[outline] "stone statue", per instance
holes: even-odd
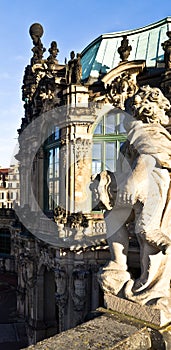
[[[170,104],[159,89],[144,85],[132,99],[131,104],[132,116],[128,115],[125,117],[124,125],[128,135],[126,143],[123,145],[115,174],[105,170],[94,179],[96,194],[103,205],[106,209],[105,214],[105,218],[107,229],[107,237],[112,259],[99,273],[99,280],[101,285],[104,290],[109,291],[116,295],[121,295],[128,299],[135,301],[141,304],[153,304],[157,307],[166,302],[171,306],[170,291],[171,269],[170,270],[171,248],[171,236],[170,232],[171,216],[170,212],[171,202],[171,189],[170,182],[171,160],[171,136],[165,126],[169,123],[169,119],[167,115],[170,109]],[[138,280],[133,280],[128,270],[127,258],[129,243],[129,225],[132,226],[140,247],[140,267],[141,271]]]
[[[81,58],[81,54],[79,53],[77,53],[77,58],[75,64],[75,76],[76,84],[80,84],[82,76],[82,69]]]
[[[72,51],[70,53],[70,61],[69,59],[68,64],[67,79],[67,83],[70,84],[73,82],[73,75],[75,63],[75,53],[76,52]]]
[[[164,56],[164,58],[166,70],[170,70],[171,68],[171,31],[169,31],[166,33],[169,39],[167,40],[163,43],[162,44],[163,50],[165,51]]]
[[[82,73],[81,56],[81,54],[79,53],[77,53],[77,57],[75,59],[75,52],[73,51],[71,51],[70,56],[71,59],[68,62],[67,82],[69,84],[79,84],[81,83]]]
[[[58,59],[57,61],[56,57],[59,52],[59,49],[58,49],[56,41],[52,41],[51,46],[48,51],[49,51],[50,54],[48,58],[47,59],[48,68],[52,71],[55,71],[57,69],[58,65]]]

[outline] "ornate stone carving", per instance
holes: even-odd
[[[92,141],[88,139],[78,138],[77,137],[76,142],[73,143],[74,147],[76,162],[77,162],[84,159],[86,157],[88,157],[88,153],[89,154]]]
[[[121,40],[121,45],[118,49],[118,52],[120,56],[122,62],[123,62],[127,61],[129,56],[132,49],[131,44],[130,46],[126,35],[124,35],[122,41]]]
[[[125,71],[115,78],[110,85],[107,85],[106,92],[109,102],[113,104],[115,107],[120,108],[123,110],[125,109],[125,102],[128,97],[132,97],[136,92],[138,88],[136,81],[136,76],[132,74],[129,73],[129,71]]]
[[[86,217],[83,213],[80,212],[76,213],[70,213],[72,214],[67,213],[65,209],[59,206],[57,206],[54,211],[54,218],[56,223],[58,224],[62,224],[67,227],[73,228],[88,227],[88,221]]]
[[[35,285],[37,281],[37,257],[34,256],[34,257],[29,254],[24,253],[20,253],[19,257],[20,265],[19,264],[20,276],[21,280],[20,281],[20,285],[22,290],[26,288],[27,289],[33,288]]]
[[[167,33],[166,33],[169,39],[167,40],[163,43],[162,42],[162,46],[164,51],[164,58],[165,66],[166,70],[171,70],[171,31],[167,31]]]
[[[42,265],[46,266],[46,267],[48,271],[54,268],[54,258],[52,254],[50,254],[50,253],[46,247],[42,248],[41,248],[39,252],[39,260],[38,267],[39,271]]]
[[[57,304],[61,307],[64,307],[67,301],[67,294],[68,296],[67,287],[67,274],[65,268],[60,266],[58,263],[54,270],[55,274],[56,292],[56,300]]]
[[[56,302],[58,306],[59,318],[59,331],[61,332],[65,330],[65,325],[64,327],[65,321],[64,322],[65,316],[65,308],[67,303],[68,297],[68,283],[66,269],[58,264],[57,265],[54,270],[55,272],[56,294],[55,292]]]
[[[88,271],[87,271],[81,266],[75,269],[74,270],[72,276],[72,287],[71,294],[74,305],[74,309],[77,311],[83,311],[85,306],[87,289],[87,281]]]
[[[170,231],[171,217],[170,213],[171,199],[170,171],[171,169],[171,136],[164,127],[169,122],[168,113],[170,109],[170,103],[158,88],[152,88],[144,85],[132,99],[132,116],[127,115],[124,124],[128,134],[127,140],[122,149],[117,169],[115,173],[105,171],[100,174],[100,182],[96,184],[99,195],[99,199],[105,206],[107,210],[105,215],[105,219],[107,227],[107,237],[110,248],[112,260],[101,271],[99,275],[99,280],[104,290],[109,291],[116,295],[121,295],[140,304],[151,304],[158,308],[162,308],[165,302],[171,305],[170,292],[170,286],[171,274],[170,269],[171,247]],[[128,272],[127,257],[129,241],[128,222],[133,226],[140,248],[140,262],[141,272],[138,280],[133,280]]]
[[[59,206],[57,206],[54,210],[54,219],[57,224],[61,224],[65,225],[67,222],[67,215],[66,211],[63,207]]]
[[[43,33],[43,28],[39,23],[35,23],[31,25],[29,32],[31,37],[33,41],[34,46],[32,49],[33,53],[33,57],[31,60],[31,64],[33,65],[37,63],[41,63],[43,57],[43,53],[47,50],[43,47],[43,45],[40,38],[42,37]]]
[[[28,103],[28,102],[34,93],[36,88],[36,78],[33,73],[30,65],[28,65],[25,69],[25,71],[23,80],[22,93],[22,100]]]

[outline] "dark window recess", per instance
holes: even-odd
[[[0,254],[6,255],[7,254],[9,255],[11,252],[11,238],[9,230],[4,229],[3,231],[1,228],[0,233]]]

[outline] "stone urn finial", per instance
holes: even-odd
[[[42,25],[38,23],[35,23],[31,25],[29,31],[31,38],[32,38],[34,47],[32,49],[33,53],[33,57],[31,62],[33,66],[33,64],[37,63],[42,60],[43,54],[46,50],[43,46],[43,45],[40,38],[42,37],[44,32],[43,29]]]
[[[124,35],[122,41],[121,40],[121,45],[118,49],[118,52],[120,56],[122,62],[127,61],[130,54],[130,52],[132,49],[131,44],[130,46],[126,35]]]

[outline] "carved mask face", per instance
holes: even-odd
[[[79,296],[80,297],[84,297],[85,295],[85,280],[81,279],[76,279],[75,278],[74,283],[75,294]]]

